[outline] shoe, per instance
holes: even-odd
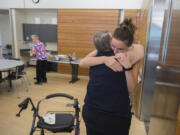
[[[33,83],[37,85],[42,85],[42,82],[35,81],[37,82]]]

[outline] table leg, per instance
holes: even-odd
[[[10,88],[12,88],[12,80],[10,78],[9,81]],[[10,69],[8,72],[8,77],[10,74]]]
[[[70,82],[68,83],[74,83],[79,80],[78,75],[78,64],[71,64],[72,70],[72,78]]]
[[[79,65],[77,63],[75,66],[75,77],[78,81],[79,80],[78,75],[78,71]]]

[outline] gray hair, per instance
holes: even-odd
[[[108,51],[112,50],[112,49],[110,45],[112,38],[111,34],[109,33],[111,32],[105,31],[101,31],[95,34],[93,39],[95,47],[98,51],[103,51],[101,52]]]
[[[34,37],[38,39],[39,39],[39,36],[34,34],[30,36],[32,37],[30,38]]]

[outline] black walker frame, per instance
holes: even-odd
[[[37,107],[35,107],[31,99],[32,98],[27,98],[17,106],[20,108],[21,108],[17,115],[15,116],[20,117],[20,113],[24,110],[27,109],[29,102],[32,105],[33,117],[32,127],[31,128],[30,135],[33,135],[37,128],[41,129],[41,135],[44,135],[44,129],[46,129],[50,131],[55,133],[58,132],[72,132],[70,131],[75,130],[75,134],[73,135],[78,135],[80,134],[80,130],[79,126],[80,126],[79,114],[80,110],[80,106],[78,101],[79,100],[70,95],[62,93],[57,93],[49,95],[42,99],[38,101]],[[66,126],[68,127],[63,126],[63,129],[61,126],[55,125],[57,127],[53,127],[53,125],[49,125],[48,124],[44,122],[43,117],[38,114],[40,103],[45,100],[47,100],[55,97],[64,97],[75,101],[74,102],[73,104],[67,104],[67,106],[71,107],[71,106],[75,109],[74,113],[75,111],[74,117],[73,115],[69,113],[65,114],[59,114],[61,113],[56,114],[58,117],[63,119],[63,117],[66,117],[67,120],[71,121],[69,125]],[[35,127],[36,117],[38,117],[39,121],[37,123]],[[61,121],[61,119],[58,119],[58,121]]]

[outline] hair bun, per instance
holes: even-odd
[[[128,29],[127,25],[121,25],[120,28],[121,29],[124,31],[126,31]]]
[[[122,29],[124,31],[128,30],[132,35],[134,35],[136,28],[136,27],[133,23],[131,18],[125,18],[124,20],[120,25],[120,29]]]
[[[118,40],[122,41],[129,47],[131,46],[134,40],[134,35],[136,28],[136,27],[133,23],[131,18],[125,18],[122,23],[121,23],[119,27],[116,28],[113,34],[113,38],[117,39]]]
[[[132,24],[132,19],[131,18],[127,18],[124,20],[124,24],[128,25],[127,26]]]

